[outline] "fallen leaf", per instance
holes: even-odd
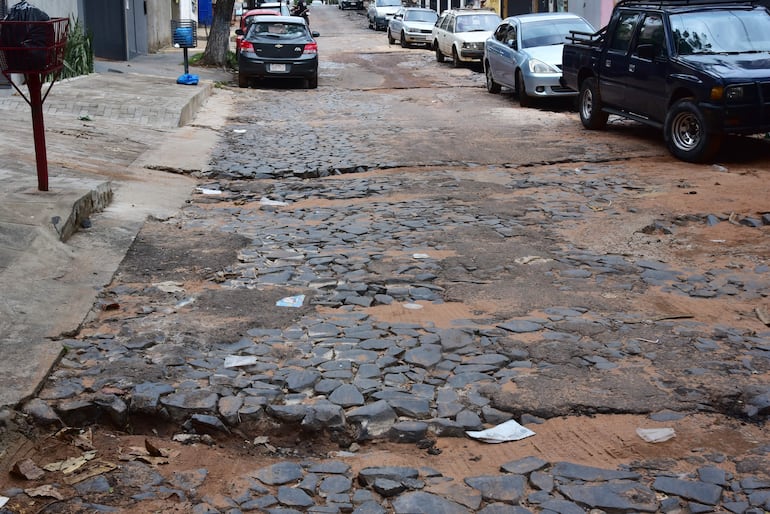
[[[80,429],[72,427],[64,427],[56,432],[55,436],[59,439],[63,440],[67,440],[71,439],[71,436],[80,434]]]
[[[768,326],[770,326],[770,312],[768,312],[767,308],[761,307],[756,307],[755,310],[756,313],[761,322]]]
[[[171,281],[163,281],[165,282],[153,283],[152,285],[161,291],[168,293],[184,292],[183,286],[182,288],[183,283],[179,282]]]
[[[154,449],[160,454],[157,456],[150,455],[148,448],[136,447],[129,447],[127,452],[119,454],[119,460],[124,461],[138,461],[147,463],[153,465],[164,465],[169,463],[169,459],[178,456],[180,452],[167,449],[159,448]]]
[[[27,489],[24,491],[28,496],[33,497],[50,497],[54,498],[58,500],[63,500],[64,496],[56,489],[51,485],[45,485],[35,488]]]
[[[27,480],[36,480],[43,477],[45,475],[45,471],[39,467],[38,467],[36,463],[30,459],[26,459],[26,460],[15,463],[12,468],[11,473]]]
[[[81,482],[85,480],[111,471],[117,468],[117,465],[106,462],[99,462],[96,466],[81,473],[77,473],[72,476],[64,478],[64,482],[69,485],[73,485]]]
[[[73,473],[95,457],[97,452],[96,450],[91,450],[78,457],[74,457],[61,461],[54,462],[44,466],[44,469],[48,471],[60,471],[65,475]]]
[[[163,457],[165,456],[161,450],[152,445],[149,440],[145,439],[145,447],[149,455],[149,456],[156,457]]]

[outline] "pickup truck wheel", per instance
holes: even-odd
[[[395,39],[392,36],[390,29],[388,29],[387,34],[388,41],[390,45],[393,45],[395,43]]]
[[[602,104],[596,80],[595,78],[591,77],[584,80],[580,87],[579,100],[579,112],[581,121],[584,127],[590,130],[598,130],[603,129],[606,125],[608,117],[607,113],[602,111]]]
[[[485,66],[486,86],[489,93],[496,94],[500,93],[502,87],[497,83],[494,80],[488,63],[486,63]]]
[[[434,42],[434,47],[436,59],[437,62],[442,63],[444,62],[444,56],[439,47],[438,41]]]
[[[691,99],[683,99],[675,103],[667,113],[664,125],[664,139],[670,152],[676,157],[686,162],[703,162],[712,159],[718,151],[722,141],[722,135],[709,132],[706,120],[698,106]]]
[[[516,88],[516,92],[519,99],[520,106],[525,108],[530,106],[532,104],[532,100],[529,96],[526,90],[526,87],[521,71],[516,71],[516,80],[515,84]]]

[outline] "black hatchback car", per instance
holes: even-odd
[[[238,86],[244,88],[249,87],[253,79],[280,78],[305,79],[309,88],[318,88],[318,47],[314,38],[318,33],[311,33],[303,18],[291,16],[256,16],[245,33],[238,59]],[[243,31],[239,29],[236,34]]]

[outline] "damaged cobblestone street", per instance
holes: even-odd
[[[429,49],[389,46],[385,34],[368,29],[365,14],[312,4],[321,65],[318,90],[283,82],[242,89],[229,82],[208,100],[229,110],[225,125],[213,132],[202,119],[192,122],[218,142],[201,168],[168,170],[193,176],[198,185],[174,216],[148,219],[78,333],[61,336],[65,352],[36,396],[22,405],[29,433],[5,454],[0,494],[10,500],[0,512],[393,513],[770,512],[770,440],[766,423],[770,408],[770,219],[767,138],[734,138],[715,165],[688,164],[669,157],[659,132],[614,118],[605,132],[584,132],[570,102],[538,102],[522,109],[511,92],[487,94],[482,69],[439,64]],[[513,420],[535,433],[519,440],[491,444],[468,435]]]

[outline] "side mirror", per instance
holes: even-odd
[[[515,50],[517,50],[517,44],[515,39],[510,39],[506,41],[507,46]]]
[[[636,53],[639,58],[647,60],[653,60],[655,56],[655,52],[653,44],[642,44],[637,47]]]
[[[312,31],[311,34],[313,38],[321,36],[319,35],[321,34],[317,31]]]
[[[239,28],[235,30],[235,34],[241,36],[245,35],[244,34],[244,31],[241,29]]]

